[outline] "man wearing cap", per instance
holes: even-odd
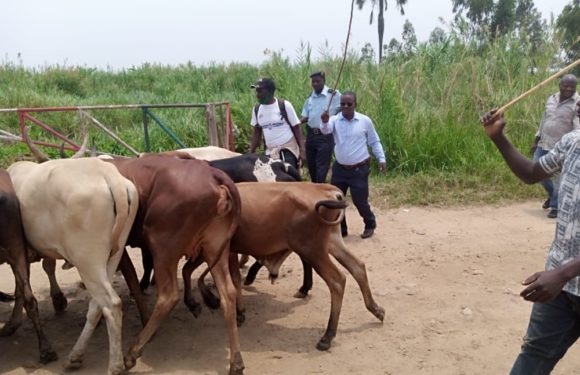
[[[379,162],[380,169],[383,173],[387,174],[386,158],[378,135],[370,118],[365,115],[355,111],[357,102],[355,92],[347,91],[342,94],[340,102],[341,112],[331,118],[326,110],[321,117],[322,124],[321,131],[325,134],[332,134],[335,142],[335,153],[336,161],[333,166],[331,184],[337,186],[344,194],[350,188],[353,202],[364,222],[365,227],[361,237],[366,238],[373,236],[376,226],[376,220],[368,202],[369,191],[368,178],[370,171],[370,155],[368,150],[369,146]],[[348,235],[346,216],[341,223],[341,229],[343,238]]]
[[[303,135],[300,126],[300,122],[292,104],[288,101],[278,99],[273,95],[276,89],[274,81],[268,78],[261,78],[251,87],[256,90],[256,96],[259,103],[252,112],[251,124],[254,128],[251,140],[250,148],[250,152],[254,153],[259,145],[263,134],[266,147],[266,154],[275,159],[281,159],[297,168],[303,164],[305,155]]]
[[[331,116],[337,114],[340,110],[340,93],[331,89],[325,85],[325,73],[321,71],[310,74],[313,91],[306,100],[303,107],[300,120],[302,124],[307,123],[306,155],[307,164],[312,183],[325,183],[327,174],[329,169],[334,145],[334,140],[332,134],[323,134],[321,131],[321,116],[324,111],[328,110]]]

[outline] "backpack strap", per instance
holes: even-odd
[[[254,112],[256,120],[257,125],[259,126],[258,119],[258,113],[260,105],[261,104],[256,104],[254,108]]]
[[[286,121],[289,126],[293,126],[292,125],[289,120],[285,105],[285,100],[280,98],[277,98],[278,100],[279,109],[282,117]]]

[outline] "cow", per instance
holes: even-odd
[[[327,329],[317,345],[318,350],[328,350],[337,330],[346,278],[330,259],[329,253],[355,278],[362,292],[367,309],[382,322],[384,318],[384,309],[374,301],[368,282],[364,263],[358,259],[346,248],[342,238],[339,224],[343,217],[346,204],[343,193],[336,187],[326,184],[315,184],[307,182],[293,183],[237,183],[242,202],[242,211],[238,228],[231,242],[231,252],[251,255],[261,260],[269,268],[271,278],[277,278],[279,268],[287,256],[293,251],[313,266],[316,272],[323,278],[330,290],[331,298],[331,310]],[[196,260],[189,260],[183,268],[185,302],[192,311],[196,304],[191,292],[191,273],[200,262]],[[239,314],[243,314],[244,310],[241,294],[241,279],[237,263],[237,255],[233,253],[230,259],[230,269],[237,292],[237,306]],[[199,278],[199,289],[207,304],[214,305],[213,297],[203,282],[206,271]]]
[[[40,355],[40,362],[44,364],[58,359],[58,357],[47,338],[40,323],[37,301],[34,296],[30,287],[29,276],[28,255],[22,225],[19,203],[9,175],[5,170],[0,168],[0,264],[7,262],[11,267],[15,278],[16,292],[16,301],[11,318],[0,330],[0,336],[8,336],[14,334],[22,322],[22,308],[24,307],[35,328],[38,340]]]
[[[91,297],[85,325],[65,364],[66,369],[79,369],[89,340],[101,317],[105,317],[109,339],[109,358],[108,371],[112,374],[124,373],[121,335],[122,315],[121,300],[112,286],[112,277],[121,259],[126,241],[138,208],[138,197],[136,188],[130,181],[122,176],[114,166],[96,158],[52,160],[39,164],[27,161],[13,163],[8,169],[17,196],[20,202],[24,232],[29,246],[44,257],[63,258],[77,268],[79,274]]]
[[[230,151],[213,146],[209,146],[206,148],[193,148],[159,153],[159,155],[187,159],[206,157],[210,166],[224,171],[235,183],[242,182],[265,182],[284,181],[288,182],[301,180],[300,173],[292,165],[285,163],[280,160],[274,160],[265,155],[251,154],[246,154],[225,158],[219,158],[226,152],[232,153]],[[142,255],[144,273],[140,282],[140,287],[142,291],[149,287],[151,279],[151,273],[153,266],[153,262],[149,253],[143,250]],[[312,269],[309,265],[304,264],[305,275],[303,284],[296,295],[305,297],[312,286]],[[248,276],[248,280],[253,280],[261,267],[260,263],[256,262],[250,269]],[[156,155],[154,154],[142,154],[141,157],[148,155]],[[247,256],[241,262],[247,261]],[[189,150],[187,153],[182,150]]]
[[[244,365],[241,354],[237,327],[235,306],[236,290],[232,282],[228,267],[229,243],[237,227],[240,213],[240,198],[236,186],[225,173],[209,166],[206,161],[172,158],[155,155],[150,155],[129,160],[114,159],[106,161],[116,166],[120,173],[134,183],[138,190],[140,207],[127,242],[131,247],[138,247],[152,255],[157,287],[157,297],[154,309],[144,328],[131,346],[125,357],[126,369],[132,368],[142,353],[143,348],[157,330],[162,321],[179,301],[177,273],[178,262],[182,256],[201,258],[208,264],[222,299],[221,304],[227,324],[230,341],[230,374],[243,374]],[[126,252],[121,261],[120,267],[141,312],[143,318],[142,297],[135,271]]]

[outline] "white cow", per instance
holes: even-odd
[[[186,153],[195,158],[208,161],[216,160],[225,159],[241,155],[240,153],[235,152],[227,150],[227,149],[215,146],[206,146],[204,147],[190,148],[186,148],[175,150],[176,151],[182,152]]]
[[[20,204],[25,235],[30,246],[44,257],[63,258],[76,267],[91,297],[86,323],[65,365],[69,369],[80,367],[88,341],[103,314],[106,320],[109,339],[109,373],[116,374],[124,372],[121,333],[122,317],[121,300],[112,287],[111,280],[121,258],[126,241],[138,209],[138,195],[135,186],[121,175],[114,165],[94,158],[54,160],[39,164],[25,161],[15,163],[8,168]]]

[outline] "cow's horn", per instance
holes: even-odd
[[[59,150],[60,158],[62,159],[66,159],[67,157],[65,153],[65,146],[64,142],[62,142],[60,147]]]
[[[89,135],[87,132],[84,137],[83,142],[80,147],[78,151],[70,158],[74,159],[84,157],[87,151],[87,148]]]
[[[96,146],[95,138],[93,137],[91,141],[91,145],[90,156],[93,157],[97,157],[97,153]]]
[[[40,163],[42,163],[50,160],[50,158],[45,154],[31,142],[29,136],[28,138],[28,134],[24,132],[23,137],[30,150],[33,155],[37,160]]]

